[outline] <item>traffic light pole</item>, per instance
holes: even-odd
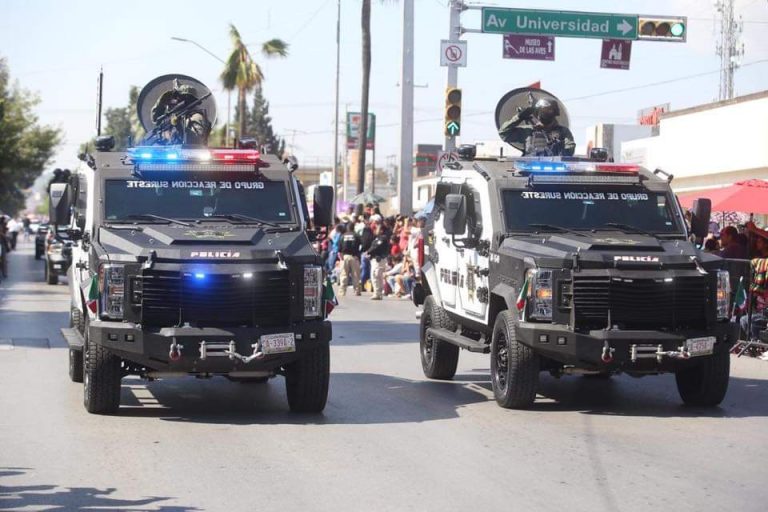
[[[403,24],[401,94],[401,127],[399,176],[397,185],[398,189],[398,211],[404,215],[410,215],[413,210],[413,155],[414,143],[413,138],[414,74],[414,0],[403,0]]]
[[[451,0],[450,5],[449,29],[448,40],[452,42],[457,42],[460,40],[461,30],[460,16],[465,7],[461,0]],[[458,66],[450,65],[448,67],[446,89],[453,88],[458,86]],[[456,148],[456,143],[455,136],[445,136],[444,152],[453,152]]]

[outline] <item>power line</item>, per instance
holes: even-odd
[[[633,91],[650,87],[669,84],[715,74],[720,73],[719,69],[654,82],[646,83],[634,86],[604,91],[582,96],[567,98],[562,101],[566,102],[579,101],[614,94]],[[461,114],[465,117],[473,117],[487,115],[494,113],[494,111],[479,111],[477,112]],[[759,64],[768,63],[768,58],[741,64],[741,68],[751,67]],[[301,135],[315,135],[333,133],[333,130],[306,131]],[[427,118],[413,121],[419,123],[441,121],[443,117],[437,117],[433,118]],[[400,125],[400,123],[387,123],[385,124],[377,124],[377,129],[384,128],[395,127]]]

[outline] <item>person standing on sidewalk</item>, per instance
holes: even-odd
[[[384,273],[386,266],[387,257],[390,251],[389,234],[380,222],[375,222],[373,226],[374,239],[367,253],[371,261],[371,278],[373,285],[373,293],[372,300],[382,300],[383,296],[384,282]]]
[[[361,296],[360,265],[359,259],[361,242],[360,238],[355,232],[355,227],[354,222],[349,222],[346,227],[346,231],[341,236],[339,244],[339,252],[342,258],[342,266],[340,275],[339,286],[340,296],[345,297],[348,284],[352,284],[356,296]],[[347,281],[351,278],[351,283]]]
[[[9,243],[12,250],[16,250],[16,247],[19,233],[22,227],[22,224],[13,218],[10,218],[8,222]]]

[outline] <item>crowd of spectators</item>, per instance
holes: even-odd
[[[424,220],[406,216],[383,216],[376,205],[368,204],[359,215],[351,205],[344,215],[339,217],[329,236],[323,238],[319,243],[319,250],[333,282],[337,283],[339,296],[344,297],[351,286],[356,296],[365,292],[371,292],[371,300],[382,300],[384,296],[398,297],[409,297],[420,271],[420,259],[423,252]]]
[[[735,292],[734,309],[734,320],[740,323],[743,338],[754,340],[758,338],[760,331],[766,329],[766,313],[765,308],[768,303],[768,288],[766,288],[766,274],[768,274],[768,231],[758,228],[752,221],[739,225],[729,225],[719,230],[716,224],[710,226],[710,232],[703,242],[704,250],[727,259],[744,260],[750,260],[750,272],[749,279],[743,282],[748,285],[752,302],[752,312],[749,316],[747,304],[739,304],[739,292]],[[768,360],[768,351],[760,357]]]

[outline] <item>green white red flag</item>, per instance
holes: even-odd
[[[332,283],[329,277],[327,276],[325,284],[323,288],[323,294],[322,298],[324,305],[325,313],[327,317],[338,304],[338,301],[335,295],[333,288]]]
[[[98,307],[99,290],[98,289],[98,281],[97,276],[92,276],[90,279],[85,281],[81,287],[86,306],[87,311],[90,317],[94,318],[97,313]]]
[[[527,275],[519,294],[517,298],[516,305],[517,309],[522,312],[525,307],[527,296],[528,296],[530,283],[529,282],[529,277]]]

